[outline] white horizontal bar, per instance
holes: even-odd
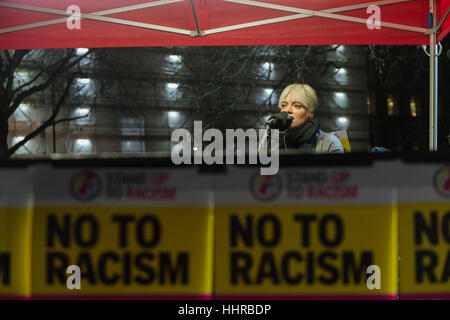
[[[262,20],[246,23],[234,25],[223,27],[204,30],[204,34],[207,35],[224,32],[241,29],[264,25],[282,22],[299,19],[304,18],[309,16],[302,14],[294,14],[296,15],[292,15],[276,18]]]
[[[164,5],[172,3],[185,1],[187,0],[160,0],[162,1],[149,2],[135,5],[112,9],[86,14],[81,13],[81,18],[101,21],[132,26],[169,32],[182,34],[186,35],[190,35],[191,31],[187,30],[144,23],[108,17],[101,17],[102,15],[106,15],[124,12],[158,6]],[[48,13],[67,16],[71,16],[67,12],[62,10],[38,7],[6,2],[0,1],[0,6],[18,9]],[[0,29],[0,34],[44,26],[66,22],[66,18],[60,18],[19,26]]]
[[[115,18],[105,17],[89,14],[81,14],[81,16],[87,19],[107,22],[138,27],[157,30],[186,35],[191,35],[191,30],[182,29],[151,24],[139,22],[120,19]]]
[[[0,29],[0,34],[10,33],[12,32],[24,30],[41,27],[44,26],[52,25],[60,23],[63,23],[67,21],[67,18],[57,18],[59,19],[54,19],[40,22],[23,25],[22,25],[11,27]]]
[[[304,14],[308,16],[317,16],[331,19],[357,23],[366,24],[367,20],[365,19],[330,13],[323,11],[316,11],[273,4],[260,2],[251,0],[221,0],[223,1],[241,4],[252,6],[261,7],[271,9],[285,11],[300,13]],[[425,34],[429,34],[430,32],[428,29],[385,22],[381,22],[381,26],[384,27],[398,29],[408,31],[416,32]]]

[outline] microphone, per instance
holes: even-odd
[[[281,131],[288,129],[290,125],[294,118],[287,113],[285,112],[280,112],[275,114],[271,115],[266,123],[272,129],[278,129]]]

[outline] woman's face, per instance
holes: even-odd
[[[285,112],[292,116],[293,120],[289,128],[289,131],[294,131],[303,128],[310,119],[311,121],[313,117],[313,113],[307,111],[307,109],[301,103],[291,99],[291,95],[290,92],[282,102],[281,107],[281,112]]]

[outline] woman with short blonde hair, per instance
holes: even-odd
[[[316,115],[318,107],[318,99],[315,90],[310,86],[306,84],[299,84],[295,83],[288,86],[283,90],[279,100],[279,106],[282,112],[286,113],[293,118],[291,123],[281,142],[285,149],[298,149],[305,152],[326,153],[332,152],[339,153],[345,152],[339,139],[332,134],[323,132],[320,128],[320,121]]]

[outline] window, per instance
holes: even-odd
[[[388,95],[387,100],[387,112],[389,116],[393,116],[397,114],[396,106],[395,101],[392,95]]]
[[[22,71],[18,71],[14,72],[13,88],[17,88],[28,82],[32,80],[30,72],[23,70]]]
[[[257,90],[255,93],[259,96],[256,96],[256,101],[257,99],[258,103],[268,103],[277,104],[278,102],[278,98],[277,100],[276,94],[272,88],[265,88],[261,89],[257,89]],[[269,100],[270,97],[270,102]]]
[[[350,122],[349,118],[345,116],[340,116],[336,118],[336,124],[340,129],[347,130],[349,126]]]
[[[348,104],[348,101],[347,94],[343,92],[335,92],[334,95],[334,100],[337,106],[341,108],[347,108]]]
[[[167,83],[166,86],[166,95],[169,100],[176,100],[181,98],[181,93],[179,89],[179,83]]]
[[[76,54],[80,56],[81,56],[87,53],[90,50],[87,48],[77,48],[76,50]]]
[[[15,154],[31,154],[35,152],[38,146],[37,147],[37,142],[33,140],[29,140],[22,146],[18,149],[16,150]],[[24,139],[24,137],[22,136],[17,136],[12,139],[12,146],[16,145],[16,144]]]
[[[162,68],[169,74],[174,74],[178,72],[181,69],[182,65],[182,56],[180,55],[172,54],[165,56],[166,63],[164,67]]]
[[[75,124],[80,125],[96,124],[95,123],[95,118],[93,114],[90,114],[91,110],[91,109],[84,105],[82,105],[78,107],[73,111],[73,116],[74,118],[81,117],[83,117],[75,120]]]
[[[263,68],[268,71],[271,70],[273,70],[274,64],[270,62],[266,62],[262,64]]]
[[[123,117],[125,118],[121,118],[120,122],[121,128],[121,134],[125,136],[144,136],[145,134],[145,122],[143,118],[139,117]]]
[[[91,52],[90,54],[86,56],[80,61],[80,65],[83,66],[87,65],[88,64],[92,61],[91,58],[91,57],[93,53]],[[85,55],[89,50],[88,48],[77,48],[76,51],[76,55],[81,56]]]
[[[368,115],[372,115],[373,113],[371,100],[369,96],[368,96],[366,100],[368,111]]]
[[[410,100],[410,113],[412,117],[417,117],[417,108],[416,101],[414,97],[411,97]]]
[[[270,62],[265,62],[261,64],[261,70],[260,68],[261,74],[261,76],[267,79],[273,79],[274,75],[275,77],[274,70],[274,63]]]
[[[179,63],[183,60],[182,59],[180,55],[168,55],[167,58],[168,61],[172,63]]]
[[[34,108],[32,108],[30,104],[26,103],[21,103],[15,111],[14,114],[14,118],[16,121],[20,121],[25,122],[36,120],[36,112]]]
[[[136,141],[131,140],[129,141],[122,141],[121,144],[121,149],[123,153],[134,153],[145,152],[145,141],[140,141],[136,140]]]
[[[339,83],[344,84],[346,83],[348,79],[347,78],[347,69],[345,68],[335,68],[335,80]]]
[[[167,88],[170,90],[168,91],[173,90],[174,90],[178,89],[179,85],[178,83],[167,83]]]
[[[93,146],[91,140],[89,139],[76,139],[74,145],[73,152],[77,154],[87,154],[92,153]]]
[[[95,87],[94,82],[92,79],[88,78],[77,78],[76,81],[76,88],[78,92],[78,94],[83,95],[93,95],[95,92]]]
[[[169,111],[168,114],[168,124],[170,128],[179,127],[181,126],[181,121],[180,113],[176,111]]]

